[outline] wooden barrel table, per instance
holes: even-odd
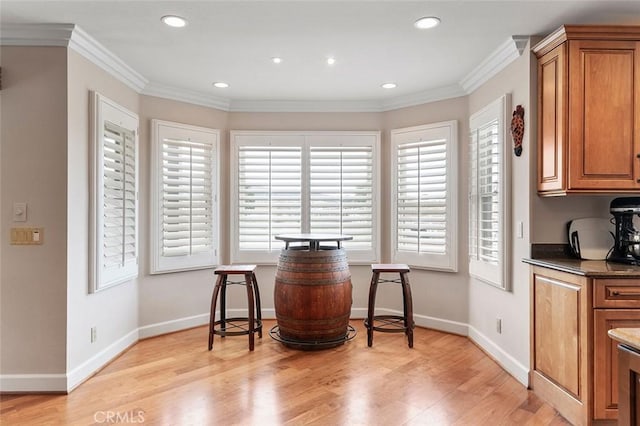
[[[281,251],[275,277],[274,302],[277,324],[274,338],[289,347],[306,350],[324,349],[339,346],[349,339],[349,323],[352,301],[352,284],[345,249],[341,247],[341,241],[352,239],[352,237],[340,235],[310,234],[280,235],[275,238],[285,241],[285,248]],[[335,245],[320,245],[324,242],[335,242]],[[292,247],[291,242],[304,244]]]

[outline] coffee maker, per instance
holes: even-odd
[[[610,211],[614,218],[615,222],[615,243],[612,251],[607,260],[610,261],[630,264],[635,265],[640,265],[640,197],[624,197],[612,200],[610,204]]]

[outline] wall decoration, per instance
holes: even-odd
[[[517,105],[516,109],[513,113],[510,129],[514,144],[514,152],[517,157],[521,156],[522,152],[522,143],[524,132],[524,109],[521,105]]]

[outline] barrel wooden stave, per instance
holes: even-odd
[[[352,301],[352,290],[351,277],[344,249],[309,251],[286,249],[281,252],[276,273],[274,296],[274,301],[280,336],[286,341],[300,342],[310,344],[337,341],[346,337]]]

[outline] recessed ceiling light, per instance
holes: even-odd
[[[426,17],[423,17],[415,21],[414,26],[419,29],[428,29],[436,27],[441,22],[439,18],[434,16],[430,16]]]
[[[392,89],[397,87],[396,83],[389,82],[381,85],[382,88],[387,89]]]
[[[335,58],[331,57],[328,57],[327,60],[327,64],[330,65],[334,65],[336,61]]]
[[[278,57],[272,57],[271,59],[273,63],[278,64],[280,64],[282,62],[282,58]]]
[[[187,22],[184,18],[178,16],[172,15],[166,15],[161,18],[161,21],[167,25],[172,27],[179,28],[186,26]]]
[[[212,84],[217,88],[225,88],[229,87],[229,84],[224,82],[216,82]]]

